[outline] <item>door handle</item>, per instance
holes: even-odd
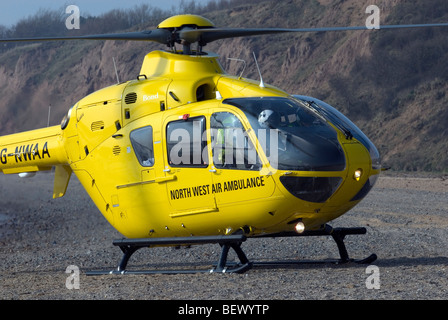
[[[155,182],[160,183],[176,180],[177,179],[176,175],[171,175],[173,176],[165,177],[159,177],[155,179]]]

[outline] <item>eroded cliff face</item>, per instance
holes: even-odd
[[[293,94],[311,95],[327,101],[352,118],[377,146],[384,159],[398,169],[417,170],[448,170],[447,142],[448,112],[446,106],[447,80],[434,77],[427,77],[410,88],[388,91],[381,86],[380,75],[373,81],[361,66],[365,63],[371,63],[376,41],[382,36],[381,31],[358,31],[354,32],[342,32],[287,34],[221,40],[206,46],[204,50],[219,53],[221,62],[229,74],[239,75],[243,68],[243,64],[228,59],[237,58],[247,61],[242,77],[260,79],[252,56],[255,52],[265,82],[279,87]],[[120,81],[126,81],[137,77],[145,54],[155,49],[167,49],[159,44],[122,41],[99,41],[89,42],[76,41],[55,43],[33,43],[7,51],[0,56],[0,134],[8,134],[46,126],[51,105],[50,125],[58,124],[69,108],[86,95],[104,87],[117,83],[113,62],[115,58]],[[367,17],[366,7],[372,3],[352,0],[340,1],[314,1],[291,0],[287,1],[262,1],[257,3],[242,4],[229,9],[201,14],[214,22],[217,27],[287,27],[291,28],[333,26],[364,25]],[[381,11],[381,22],[385,23],[387,18],[404,0],[389,1],[375,1]],[[384,97],[387,92],[392,107],[384,107]],[[389,66],[385,63],[373,68],[386,70]],[[423,21],[409,21],[418,23],[431,22],[432,16]],[[146,29],[155,28],[148,25]]]
[[[0,93],[2,97],[0,104],[0,134],[7,134],[41,127],[47,124],[49,107],[51,105],[50,124],[57,124],[72,105],[88,94],[107,86],[117,83],[113,60],[115,59],[120,81],[128,80],[137,76],[146,51],[143,44],[139,43],[106,41],[102,42],[98,41],[94,43],[71,43],[65,42],[57,44],[36,44],[25,47],[16,48],[5,54],[0,65]]]

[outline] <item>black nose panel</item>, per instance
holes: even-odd
[[[279,178],[281,182],[288,191],[298,198],[305,201],[319,203],[323,203],[329,199],[339,187],[343,179],[340,177],[301,177],[287,176],[283,176]]]

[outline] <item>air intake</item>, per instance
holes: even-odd
[[[132,104],[136,102],[137,100],[137,94],[133,92],[128,94],[125,97],[125,103],[128,104]]]
[[[91,124],[91,130],[92,132],[102,130],[104,129],[104,122],[102,121],[96,121]]]
[[[121,153],[121,149],[120,146],[114,146],[112,150],[113,154],[116,156],[117,156]]]

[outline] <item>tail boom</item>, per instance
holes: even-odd
[[[5,174],[26,173],[41,171],[51,170],[53,166],[67,164],[67,158],[66,153],[61,141],[61,131],[60,126],[56,126],[0,137],[0,171]]]

